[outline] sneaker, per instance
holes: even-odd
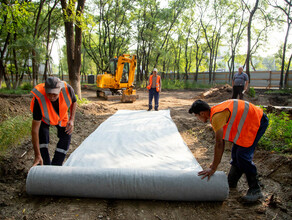
[[[151,111],[150,107],[147,111]]]
[[[158,109],[155,109],[155,111],[158,111]]]
[[[242,200],[245,202],[252,203],[257,201],[258,199],[263,198],[263,196],[260,189],[259,188],[255,189],[250,188],[245,196],[242,197]]]

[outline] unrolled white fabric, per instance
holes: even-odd
[[[70,156],[63,167],[45,166],[32,167],[29,172],[26,185],[28,194],[39,195],[47,195],[70,196],[104,198],[137,199],[178,200],[187,201],[221,201],[227,198],[228,192],[228,185],[226,176],[224,172],[216,172],[209,181],[198,176],[198,172],[202,169],[183,140],[170,116],[170,110],[151,111],[153,112],[143,111],[120,110],[104,122],[91,134],[84,141]]]

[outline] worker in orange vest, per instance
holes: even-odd
[[[153,69],[153,73],[149,78],[149,83],[147,87],[147,88],[149,92],[149,106],[148,111],[151,111],[152,107],[152,102],[154,96],[155,108],[154,106],[155,111],[158,111],[159,103],[159,94],[161,91],[161,85],[162,87],[161,79],[159,75],[157,75],[158,72],[156,68]]]
[[[70,85],[56,77],[49,77],[45,82],[36,86],[31,92],[33,95],[30,108],[33,114],[32,129],[32,140],[35,156],[33,166],[40,165],[57,165],[61,166],[64,160],[70,145],[71,139],[71,135],[74,129],[74,124],[77,101],[75,95],[73,88]],[[49,142],[49,130],[50,126],[56,126],[59,140],[52,161],[51,161],[48,150]],[[68,111],[70,107],[70,116],[68,119]]]
[[[246,195],[242,198],[244,202],[254,202],[263,197],[257,177],[257,169],[255,165],[252,161],[255,149],[258,142],[268,127],[268,118],[262,109],[248,102],[235,99],[228,100],[211,107],[205,102],[201,100],[198,100],[194,102],[189,110],[190,114],[194,113],[199,120],[205,123],[210,121],[213,129],[215,132],[215,141],[214,158],[210,167],[198,173],[203,179],[206,177],[210,178],[216,170],[221,160],[224,150],[224,141],[228,141],[233,142],[231,157],[232,157],[230,171],[228,175],[229,188],[236,188],[237,184],[243,173],[245,173],[249,187]]]

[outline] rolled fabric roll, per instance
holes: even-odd
[[[28,175],[26,185],[27,194],[34,195],[66,196],[99,198],[120,199],[142,199],[165,200],[188,201],[222,201],[227,198],[229,190],[227,180],[225,173],[221,171],[217,172],[207,182],[207,178],[202,180],[197,171],[191,170],[152,170],[130,169],[101,169],[82,167],[73,167],[41,166],[31,167]]]

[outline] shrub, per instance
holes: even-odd
[[[255,95],[256,93],[254,88],[252,86],[249,90],[249,96],[251,97],[255,97]]]
[[[270,151],[283,152],[283,153],[288,152],[292,152],[292,120],[289,119],[289,115],[282,111],[280,115],[276,115],[275,113],[271,113],[267,115],[269,119],[269,126],[266,131],[262,138],[261,138],[259,142],[259,146],[263,147],[265,149]]]

